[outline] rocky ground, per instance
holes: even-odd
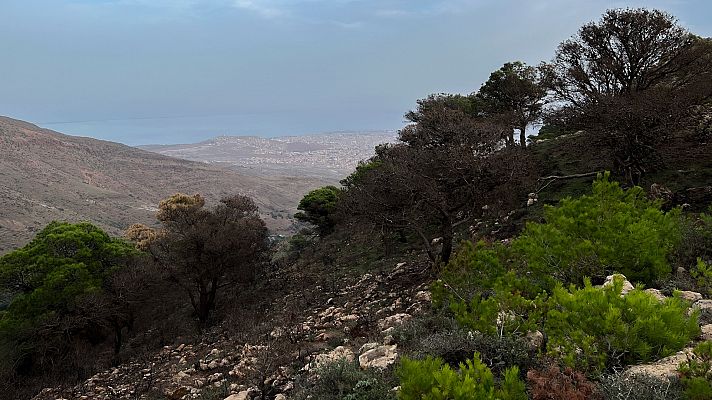
[[[399,263],[390,271],[364,275],[330,291],[320,287],[309,289],[323,294],[323,301],[299,313],[303,318],[291,324],[277,324],[263,340],[252,343],[241,342],[221,332],[219,327],[204,336],[201,343],[167,346],[150,358],[131,361],[97,374],[78,385],[66,389],[49,388],[42,391],[34,400],[79,399],[190,399],[205,398],[231,400],[266,399],[287,400],[295,389],[295,384],[309,379],[318,365],[343,358],[358,362],[362,368],[386,368],[394,364],[399,356],[399,349],[390,333],[398,326],[415,317],[430,306],[430,294],[427,288],[427,276],[418,265]],[[686,360],[694,344],[676,354],[651,364],[630,367],[624,374],[642,374],[665,378],[675,376],[678,365]],[[700,309],[701,340],[712,340],[712,300],[706,300],[697,292],[680,292],[681,296],[692,303],[691,309]],[[281,299],[275,307],[286,307],[301,293],[291,293]],[[664,302],[665,296],[655,289],[647,289]],[[622,296],[634,288],[625,280]],[[538,331],[527,336],[537,337]],[[542,342],[533,340],[534,346]]]
[[[395,327],[407,321],[430,305],[430,296],[422,266],[399,263],[390,271],[366,274],[329,291],[318,286],[310,290],[321,292],[322,302],[300,312],[301,321],[287,324],[281,322],[262,340],[252,343],[241,342],[225,334],[219,326],[203,336],[201,343],[167,346],[151,357],[129,361],[117,367],[99,373],[72,388],[46,388],[34,400],[77,399],[198,399],[208,391],[226,394],[223,398],[231,400],[260,398],[287,399],[297,379],[308,379],[315,367],[322,363],[343,358],[358,361],[362,368],[385,368],[395,363],[398,357],[398,347],[389,334]],[[299,293],[292,293],[283,297],[275,307],[284,307],[285,314],[289,312],[288,306]]]

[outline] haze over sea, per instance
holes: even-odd
[[[190,116],[170,116],[82,121],[50,121],[37,123],[41,127],[72,135],[92,137],[131,145],[195,143],[221,135],[273,137],[342,131],[358,132],[399,129],[402,125],[402,111],[394,112],[374,111],[369,114],[369,118],[362,121],[351,121],[342,113],[321,113],[316,115],[300,112],[260,113],[246,114]]]

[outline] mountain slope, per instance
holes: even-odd
[[[0,255],[29,241],[35,233],[54,219],[74,221],[88,220],[117,235],[133,222],[152,223],[157,203],[162,199],[176,192],[201,193],[210,201],[215,201],[222,196],[238,192],[250,195],[255,199],[269,227],[276,232],[286,231],[293,225],[290,219],[301,196],[309,190],[322,185],[324,181],[317,179],[248,176],[206,164],[173,158],[115,143],[88,138],[68,136],[38,127],[29,123],[0,116]]]

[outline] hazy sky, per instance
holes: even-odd
[[[550,59],[558,43],[574,34],[580,24],[597,19],[606,8],[641,6],[661,8],[675,14],[688,29],[703,36],[712,36],[712,0],[628,1],[574,0],[125,0],[0,0],[0,114],[26,120],[59,131],[134,144],[191,142],[222,134],[251,134],[269,136],[341,130],[396,129],[402,126],[403,114],[415,105],[416,100],[434,92],[475,92],[491,71],[507,61],[520,60],[533,64]]]

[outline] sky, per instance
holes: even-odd
[[[64,133],[95,137],[134,145],[154,143],[190,143],[221,135],[257,135],[265,137],[323,132],[398,129],[404,125],[403,115],[428,93],[469,93],[476,91],[494,69],[509,61],[519,60],[532,64],[551,59],[558,43],[574,34],[582,24],[598,19],[607,8],[644,7],[664,9],[677,17],[682,25],[700,36],[712,36],[712,0],[605,1],[601,0],[0,0],[0,115],[21,119]]]

